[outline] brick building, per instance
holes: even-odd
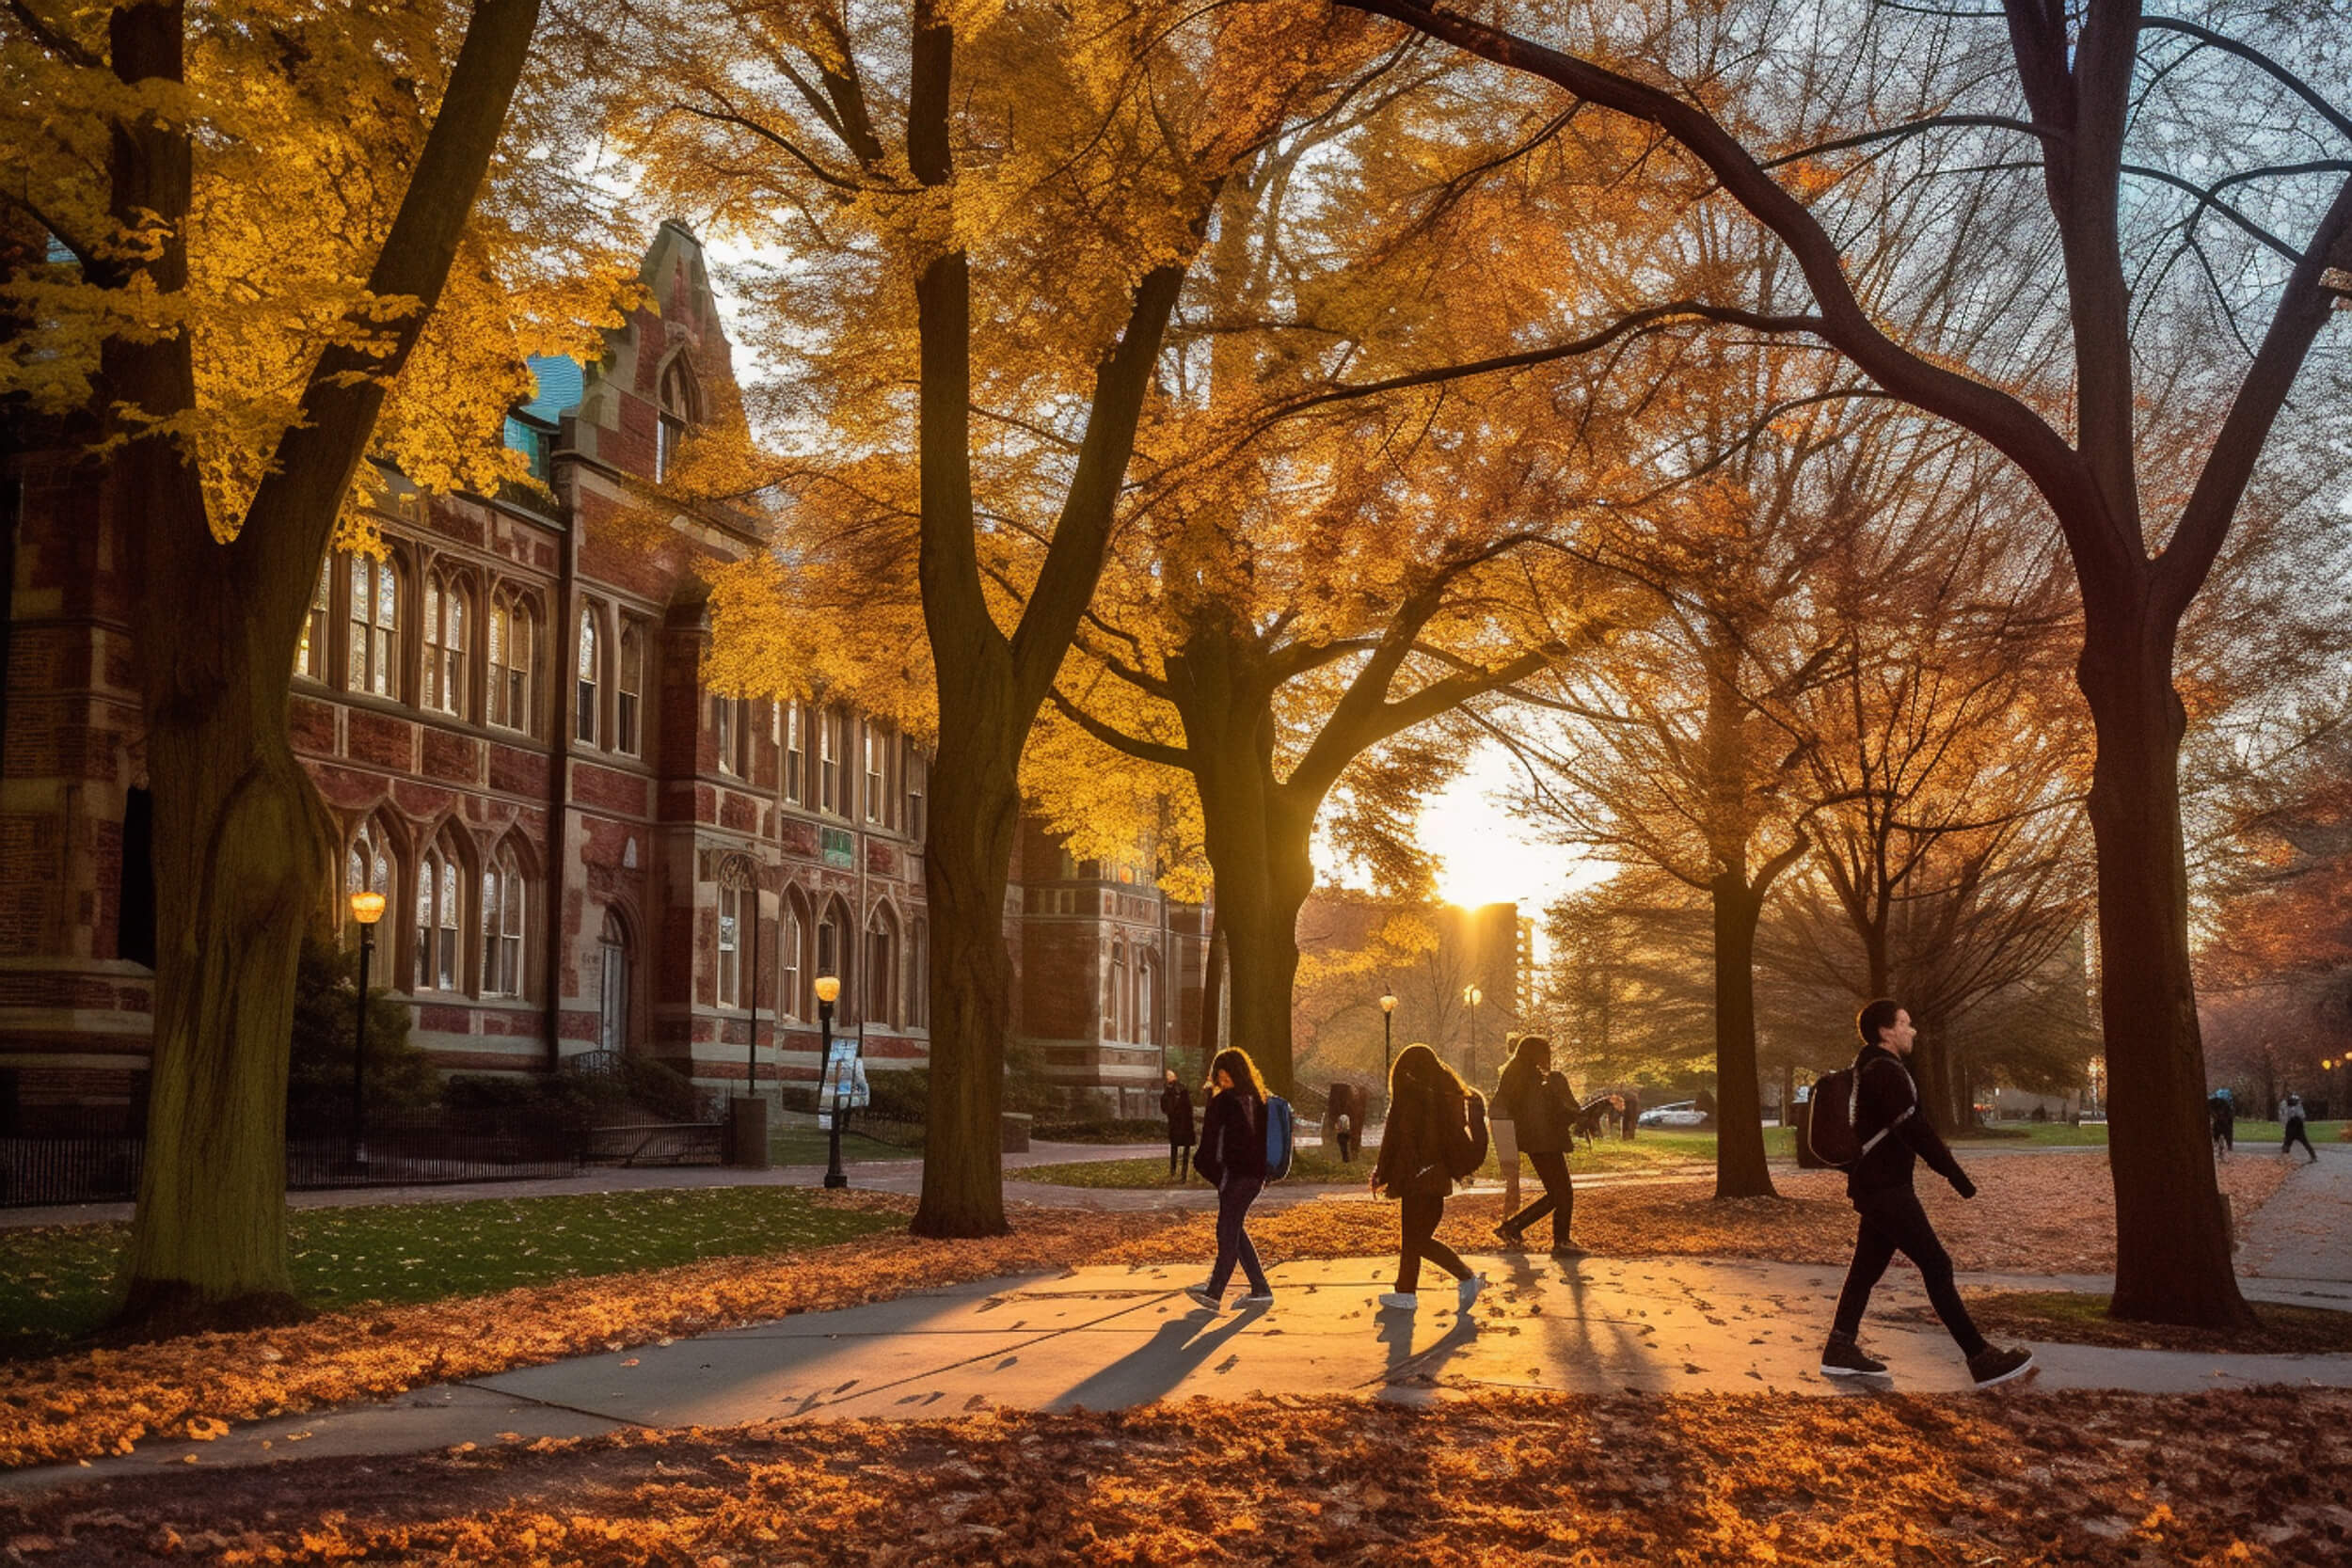
[[[827,703],[777,704],[714,693],[703,678],[711,626],[696,562],[766,548],[765,522],[741,515],[677,516],[662,548],[617,524],[710,410],[733,406],[731,361],[698,242],[678,225],[661,227],[642,271],[656,303],[610,334],[599,364],[534,360],[538,393],[506,426],[548,492],[425,499],[394,476],[380,519],[384,557],[336,554],[326,564],[294,673],[293,736],[342,835],[333,911],[361,886],[387,894],[377,975],[412,1001],[415,1039],[447,1070],[531,1072],[596,1048],[650,1054],[715,1089],[817,1076],[816,976],[842,977],[837,1025],[865,1032],[877,1067],[919,1063],[928,1053],[922,835],[931,780],[922,747],[872,717]],[[35,1115],[42,1104],[131,1101],[148,1051],[152,911],[144,855],[148,796],[127,592],[95,503],[99,476],[78,452],[13,455],[4,771],[0,791],[0,1102]],[[1140,1110],[1162,1050],[1195,1032],[1201,911],[1169,905],[1137,867],[1074,863],[1033,826],[1023,836],[1006,928],[1021,980],[1018,1020],[1070,1095]]]

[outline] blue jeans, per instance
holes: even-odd
[[[1228,1176],[1218,1188],[1217,1258],[1207,1286],[1210,1294],[1222,1294],[1238,1261],[1254,1294],[1271,1293],[1257,1253],[1245,1228],[1248,1211],[1263,1188],[1263,1180]]]

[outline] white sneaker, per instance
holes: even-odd
[[[1275,1300],[1274,1293],[1270,1290],[1248,1293],[1239,1298],[1237,1305],[1243,1307],[1258,1307],[1270,1306]]]
[[[1410,1311],[1416,1310],[1418,1306],[1417,1293],[1406,1292],[1385,1292],[1378,1297],[1379,1305],[1384,1308]]]
[[[1485,1287],[1486,1282],[1483,1275],[1473,1275],[1459,1281],[1457,1286],[1459,1308],[1468,1312]]]
[[[1183,1293],[1199,1307],[1213,1312],[1222,1311],[1222,1301],[1219,1295],[1212,1293],[1207,1285],[1203,1284],[1185,1288]]]

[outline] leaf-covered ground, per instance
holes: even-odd
[[[56,1355],[0,1368],[0,1468],[120,1452],[143,1435],[305,1411],[589,1353],[867,1302],[956,1282],[1075,1266],[1205,1260],[1213,1250],[1213,1214],[1022,1210],[1013,1236],[958,1242],[919,1241],[896,1228],[912,1201],[888,1194],[810,1195],[805,1201],[893,1228],[851,1243],[792,1254],[787,1265],[771,1257],[728,1258],[644,1272],[568,1279],[492,1295],[331,1311],[305,1325]],[[1619,1256],[1689,1255],[1839,1263],[1850,1254],[1854,1223],[1834,1173],[1783,1178],[1783,1197],[1713,1201],[1706,1181],[1587,1191],[1578,1198],[1576,1234],[1597,1254]],[[2112,1196],[2095,1156],[2059,1155],[1980,1161],[1980,1198],[1967,1205],[1933,1182],[1926,1199],[1962,1269],[2056,1274],[2112,1267]],[[1396,1207],[1383,1202],[1323,1200],[1259,1215],[1250,1228],[1266,1259],[1380,1256],[1395,1246]],[[1451,1201],[1441,1235],[1469,1254],[1490,1250],[1500,1195],[1488,1190]],[[2223,1172],[2242,1215],[2277,1187],[2284,1167],[2239,1160]]]
[[[1298,1563],[1696,1565],[2299,1564],[2352,1561],[2352,1395],[2265,1390],[2199,1395],[1590,1399],[1492,1394],[1422,1409],[1344,1398],[1163,1404],[1128,1412],[644,1433],[454,1451],[404,1460],[332,1461],[146,1479],[0,1506],[0,1549],[24,1563],[320,1563],[356,1560],[516,1568],[526,1565],[1054,1564]]]
[[[2106,1316],[2109,1297],[2102,1293],[1997,1291],[1971,1293],[1968,1307],[1979,1329],[1994,1339],[2019,1338],[2129,1349],[2265,1354],[2337,1354],[2352,1353],[2352,1313],[2341,1309],[2255,1303],[2258,1326],[2249,1330],[2223,1331],[2117,1321]],[[1890,1314],[1925,1324],[1936,1322],[1931,1309],[1922,1307],[1892,1310]]]

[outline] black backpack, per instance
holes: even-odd
[[[1473,1092],[1466,1103],[1466,1125],[1454,1130],[1448,1140],[1444,1162],[1447,1174],[1458,1181],[1471,1177],[1483,1166],[1488,1151],[1489,1143],[1486,1104],[1482,1098]]]
[[[1822,1075],[1813,1086],[1806,1129],[1807,1142],[1815,1156],[1830,1166],[1850,1170],[1917,1110],[1916,1091],[1906,1069],[1903,1073],[1907,1088],[1912,1089],[1912,1102],[1886,1126],[1865,1141],[1857,1132],[1861,1058],[1851,1066]]]

